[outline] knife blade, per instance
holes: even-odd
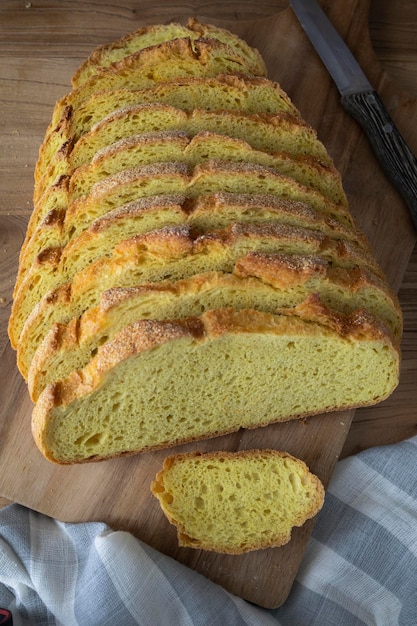
[[[373,87],[351,52],[316,0],[290,0],[290,4],[300,23],[333,79],[341,95],[341,105],[360,125],[366,134],[371,146],[385,173],[398,190],[409,209],[414,226],[417,230],[417,161],[390,116],[378,93]]]

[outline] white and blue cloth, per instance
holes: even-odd
[[[15,504],[0,510],[0,607],[11,611],[14,625],[117,626],[346,626],[417,626],[417,436],[398,444],[370,449],[338,463],[327,491],[325,504],[319,515],[290,595],[284,605],[274,610],[262,609],[232,595],[199,574],[157,551],[125,532],[112,530],[103,523],[68,524],[60,522]]]

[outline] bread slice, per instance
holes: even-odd
[[[33,435],[40,450],[51,461],[64,464],[90,461],[177,445],[183,442],[229,433],[242,428],[255,428],[272,423],[335,410],[372,404],[388,396],[398,383],[399,358],[398,347],[377,322],[365,313],[357,313],[344,317],[323,310],[318,316],[304,307],[292,314],[272,315],[256,311],[224,309],[209,311],[200,316],[177,321],[170,320],[160,321],[143,320],[126,327],[111,340],[103,345],[85,368],[46,388],[34,408],[32,423]]]
[[[211,111],[224,110],[235,110],[245,113],[275,113],[286,110],[293,117],[302,117],[278,83],[257,77],[252,78],[234,75],[221,75],[215,78],[204,78],[184,77],[146,89],[108,91],[96,93],[78,109],[65,107],[61,119],[45,138],[40,154],[40,160],[44,160],[43,166],[39,164],[35,192],[40,184],[44,189],[50,180],[62,173],[61,168],[66,165],[63,159],[59,157],[61,152],[72,146],[104,118],[118,110],[134,106],[156,103],[167,105],[186,111],[201,108]],[[35,197],[35,203],[38,197],[38,193]]]
[[[41,270],[35,263],[19,287],[15,296],[9,321],[9,336],[14,345],[18,344],[20,336],[26,321],[43,297],[70,281],[90,285],[92,280],[96,281],[98,276],[103,276],[98,283],[101,289],[107,289],[114,285],[116,278],[129,283],[142,276],[143,264],[150,263],[149,269],[151,276],[145,280],[156,280],[151,274],[156,271],[158,277],[164,278],[164,272],[170,272],[170,277],[182,278],[184,271],[188,274],[220,269],[228,271],[238,256],[255,249],[288,253],[319,254],[341,267],[364,267],[384,278],[382,270],[369,252],[352,242],[330,239],[321,232],[295,228],[278,223],[268,222],[264,224],[232,224],[223,230],[194,237],[188,227],[169,227],[152,231],[121,242],[114,248],[111,256],[99,259],[81,270],[70,256],[61,264],[61,250],[47,250],[45,256],[40,259]],[[150,252],[148,242],[156,243],[156,252]],[[229,263],[227,267],[218,267],[219,261]],[[74,256],[82,264],[84,259]],[[119,286],[128,286],[123,282]],[[162,250],[162,256],[157,256]]]
[[[146,26],[124,36],[118,40],[101,46],[95,49],[76,71],[72,79],[72,88],[76,89],[101,70],[141,50],[175,39],[189,38],[191,42],[197,39],[215,39],[227,45],[235,54],[245,59],[247,69],[251,74],[265,76],[266,72],[265,63],[257,50],[249,45],[243,40],[228,30],[209,24],[202,23],[194,18],[189,18],[186,25],[173,22],[165,24]]]
[[[238,260],[231,273],[215,272],[205,273],[176,281],[165,281],[127,288],[115,288],[102,292],[98,306],[89,309],[79,317],[74,317],[66,324],[55,323],[36,351],[28,372],[28,387],[32,399],[35,403],[45,386],[68,376],[71,371],[83,368],[104,342],[111,338],[124,327],[140,319],[173,319],[196,315],[213,308],[253,309],[273,313],[279,309],[292,307],[308,298],[310,294],[315,294],[324,305],[339,312],[348,313],[364,308],[385,323],[397,339],[401,337],[402,317],[398,301],[394,293],[386,287],[384,282],[361,268],[350,270],[333,267],[321,257],[294,255],[250,253]]]
[[[309,519],[316,515],[324,503],[324,488],[318,477],[311,473],[303,461],[281,451],[266,449],[234,452],[215,452],[203,454],[199,452],[176,454],[165,459],[162,468],[151,485],[151,491],[157,499],[168,521],[176,527],[179,546],[230,554],[241,554],[256,550],[285,545],[290,541],[292,528],[301,526]]]

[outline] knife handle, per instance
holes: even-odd
[[[382,101],[376,91],[371,90],[343,96],[341,102],[343,107],[363,128],[377,157],[386,174],[394,184],[404,199],[410,211],[415,228],[417,229],[417,161],[390,117]]]

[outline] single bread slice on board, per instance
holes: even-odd
[[[264,78],[232,74],[223,74],[212,78],[180,77],[168,82],[159,84],[152,88],[140,89],[123,89],[95,93],[77,109],[69,105],[63,108],[61,118],[46,134],[40,153],[40,159],[45,158],[45,163],[39,164],[36,180],[37,185],[42,170],[54,161],[54,155],[67,145],[72,146],[95,125],[115,111],[128,107],[154,103],[169,105],[185,111],[201,108],[213,111],[220,110],[236,110],[246,113],[276,113],[280,111],[286,111],[294,117],[302,116],[278,83]]]
[[[80,315],[89,308],[98,305],[102,292],[113,287],[129,287],[165,279],[177,280],[210,271],[231,272],[238,259],[252,252],[318,255],[338,267],[352,268],[361,267],[378,274],[380,269],[371,259],[365,265],[363,252],[346,242],[331,240],[319,233],[278,224],[234,224],[222,230],[195,237],[186,226],[162,229],[126,240],[115,247],[111,257],[100,259],[76,274],[71,282],[63,284],[48,293],[36,303],[29,295],[20,309],[16,308],[9,321],[9,335],[11,340],[16,342],[18,367],[26,379],[31,361],[38,345],[55,322],[68,322],[72,317]]]
[[[177,281],[166,281],[128,288],[115,288],[102,292],[98,306],[88,309],[82,316],[72,318],[68,324],[54,324],[35,352],[28,374],[28,387],[32,399],[35,403],[46,386],[68,376],[71,371],[83,368],[97,351],[99,346],[112,337],[124,327],[140,319],[174,319],[200,314],[213,308],[253,309],[273,313],[282,308],[295,306],[312,294],[316,294],[325,305],[342,313],[350,313],[362,307],[384,322],[397,338],[401,337],[402,323],[401,310],[396,296],[379,278],[361,268],[354,269],[334,268],[320,257],[296,255],[250,253],[237,261],[232,273],[210,272]]]
[[[280,223],[267,222],[263,224],[234,223],[220,231],[216,231],[191,238],[189,226],[169,227],[151,231],[123,241],[114,248],[112,256],[99,259],[74,273],[74,264],[68,258],[66,265],[60,265],[61,251],[52,250],[45,263],[42,257],[42,272],[35,264],[32,271],[27,273],[15,296],[9,321],[9,336],[14,345],[18,345],[20,335],[26,322],[43,298],[68,282],[91,285],[91,280],[98,281],[102,290],[115,286],[114,279],[123,280],[118,286],[130,286],[135,276],[142,276],[142,261],[152,264],[145,269],[158,274],[144,280],[156,280],[160,273],[169,272],[171,277],[183,278],[182,272],[193,273],[215,270],[230,271],[231,267],[217,267],[218,262],[234,263],[238,255],[254,250],[309,254],[319,254],[341,267],[364,267],[383,278],[384,274],[370,252],[352,242],[330,238],[321,232],[288,226]],[[156,242],[157,253],[162,249],[162,256],[158,257],[149,250],[147,242]],[[165,247],[169,255],[174,252],[175,258],[173,268],[165,257]],[[106,285],[106,280],[114,283]],[[229,242],[233,248],[228,249]],[[185,252],[187,259],[182,258]]]
[[[252,47],[245,41],[230,31],[213,25],[200,22],[194,18],[189,18],[186,25],[173,22],[165,24],[146,26],[124,36],[118,40],[101,46],[95,49],[81,66],[77,70],[72,79],[72,86],[74,90],[102,69],[116,62],[145,48],[175,39],[188,38],[192,41],[196,39],[215,39],[229,46],[234,52],[245,60],[250,73],[261,76],[266,75],[266,68],[263,60],[257,49]]]
[[[311,472],[303,461],[281,451],[265,449],[234,452],[214,452],[205,454],[194,452],[174,455],[165,459],[162,468],[151,485],[151,491],[158,500],[166,517],[177,529],[178,542],[180,546],[231,554],[240,554],[256,550],[285,545],[290,541],[292,528],[301,526],[309,519],[315,516],[324,503],[324,488],[320,480]]]
[[[216,436],[245,428],[255,428],[272,423],[335,410],[374,404],[388,396],[398,384],[399,368],[398,346],[372,316],[359,312],[346,317],[324,310],[317,314],[306,305],[292,315],[286,314],[272,315],[256,311],[223,309],[206,312],[201,316],[177,321],[171,320],[159,321],[143,320],[126,327],[111,340],[100,347],[97,354],[82,371],[74,372],[66,379],[49,386],[43,391],[33,411],[32,429],[37,446],[49,460],[60,463],[72,463],[98,460],[115,456],[177,445],[183,442]]]

